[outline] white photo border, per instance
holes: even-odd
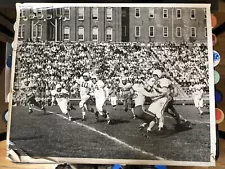
[[[86,164],[111,164],[140,165],[159,165],[182,166],[215,166],[216,146],[216,134],[215,111],[215,103],[214,78],[213,53],[212,36],[211,15],[210,10],[211,4],[201,4],[167,3],[156,4],[154,3],[100,3],[66,3],[62,4],[58,3],[26,3],[22,4],[18,3],[16,5],[17,15],[17,19],[15,23],[16,30],[15,30],[12,65],[12,72],[11,77],[9,107],[8,106],[9,118],[7,128],[7,155],[8,159],[14,162],[39,163],[46,164],[64,163],[68,163],[75,164],[73,163]],[[207,34],[208,32],[207,41],[208,50],[209,74],[209,87],[210,109],[210,135],[211,139],[210,141],[211,151],[210,162],[196,162],[180,161],[158,160],[143,160],[131,159],[127,160],[119,159],[106,159],[84,158],[66,158],[46,157],[43,159],[35,159],[28,156],[12,157],[12,155],[9,159],[9,153],[10,155],[14,154],[12,150],[9,149],[10,141],[11,118],[12,112],[12,108],[13,90],[15,70],[16,55],[18,40],[18,33],[20,18],[20,9],[26,8],[26,9],[30,7],[35,8],[47,7],[52,8],[75,7],[80,7],[78,6],[85,7],[149,7],[162,7],[193,8],[206,8],[207,16]]]

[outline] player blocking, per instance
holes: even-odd
[[[148,125],[147,130],[147,132],[151,132],[153,127],[157,124],[158,124],[158,131],[161,131],[164,125],[164,113],[169,112],[168,109],[171,109],[172,113],[168,113],[176,120],[178,126],[183,129],[180,130],[186,130],[191,128],[191,126],[190,122],[185,119],[174,110],[172,106],[173,106],[172,102],[173,98],[173,86],[171,81],[167,76],[162,74],[161,70],[156,70],[153,72],[153,76],[145,85],[141,82],[137,82],[137,83],[133,85],[133,89],[135,92],[135,105],[134,112],[137,118],[141,119],[145,123],[142,123],[138,128],[142,129]],[[149,104],[147,109],[145,109],[144,105],[146,97],[151,98],[151,103]]]

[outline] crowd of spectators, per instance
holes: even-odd
[[[42,98],[46,98],[50,96],[50,91],[54,89],[56,84],[60,83],[71,92],[71,97],[79,97],[79,92],[72,86],[76,86],[76,79],[80,78],[84,72],[86,72],[98,74],[101,79],[107,83],[111,83],[111,81],[118,81],[122,75],[128,76],[131,81],[138,78],[148,79],[151,78],[151,74],[154,69],[160,69],[165,72],[174,79],[175,83],[188,94],[187,88],[192,83],[202,83],[208,86],[208,63],[207,46],[202,44],[185,44],[185,43],[177,45],[172,43],[162,44],[127,43],[89,43],[67,42],[55,42],[51,41],[45,42],[28,42],[24,41],[18,46],[17,50],[15,82],[15,90],[18,90],[24,80],[38,84],[43,85],[45,89],[43,93],[37,93],[37,97]],[[23,102],[23,98],[19,93],[21,92],[16,92],[16,96],[14,98]]]

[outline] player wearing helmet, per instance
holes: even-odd
[[[204,114],[203,113],[202,109],[203,105],[203,92],[204,94],[203,90],[203,86],[199,83],[197,83],[193,86],[192,91],[192,99],[193,97],[195,107],[198,109],[200,115]]]
[[[172,116],[176,121],[177,125],[176,123],[176,129],[180,130],[184,130],[191,129],[192,126],[191,123],[182,116],[177,112],[173,105],[174,101],[173,97],[177,95],[177,91],[175,87],[174,88],[174,84],[171,84],[170,87],[170,95],[172,98],[173,99],[169,101],[168,105],[165,110],[165,112]],[[170,79],[169,75],[164,77]]]
[[[57,84],[55,88],[56,89],[52,91],[51,94],[56,101],[59,107],[63,114],[67,115],[68,116],[68,120],[71,121],[71,117],[68,111],[68,107],[67,109],[68,103],[68,98],[69,94],[68,91],[67,91],[64,89],[61,88],[63,87],[59,84]]]
[[[90,94],[92,87],[92,83],[90,79],[90,75],[88,73],[84,73],[82,78],[81,76],[81,78],[77,80],[77,82],[79,86],[80,95],[81,101],[79,103],[79,107],[81,108],[82,112],[82,120],[85,121],[86,119],[86,112],[89,111],[89,104]]]
[[[96,110],[95,116],[96,114],[96,118],[98,121],[98,115],[100,115],[105,118],[107,119],[107,124],[110,124],[110,121],[109,112],[105,110],[105,102],[107,98],[107,94],[105,90],[104,91],[105,85],[103,81],[98,79],[97,76],[92,76],[93,89],[93,93],[92,94],[95,98],[95,103],[97,111]]]
[[[46,108],[43,106],[36,100],[35,95],[37,87],[33,82],[26,81],[25,80],[24,85],[22,85],[21,89],[25,95],[23,95],[27,98],[27,102],[29,109],[29,114],[33,112],[32,107],[33,105],[39,108],[44,111],[44,115],[46,112]]]
[[[132,96],[133,92],[132,87],[133,86],[128,80],[126,77],[122,77],[121,81],[119,85],[119,89],[122,97],[124,106],[124,110],[127,112],[130,109],[133,115],[133,118],[135,118],[134,109],[132,106]]]
[[[147,129],[148,132],[152,130],[152,128],[156,123],[157,122],[159,124],[158,127],[159,132],[163,127],[164,123],[164,112],[170,100],[172,100],[171,96],[170,95],[170,88],[171,82],[169,79],[165,78],[161,78],[162,76],[162,72],[159,70],[155,70],[153,73],[153,80],[150,82],[152,82],[151,91],[157,95],[158,93],[159,97],[160,98],[154,98],[148,109],[148,111],[153,113],[154,114],[155,114],[157,121],[151,121],[148,128]],[[167,93],[168,94],[163,97],[159,96],[163,93]]]
[[[164,97],[159,99],[155,98],[150,105],[148,109],[149,111],[153,112],[156,116],[158,120],[159,125],[158,128],[160,132],[163,127],[164,123],[164,115],[163,117],[164,112],[166,112],[172,116],[176,121],[179,127],[182,127],[183,129],[187,129],[191,127],[190,122],[189,122],[180,115],[177,112],[173,106],[173,93],[174,89],[172,85],[172,81],[167,77],[166,76],[162,77],[163,73],[159,70],[155,70],[153,73],[153,78],[151,79],[150,80],[148,84],[151,87],[147,89],[150,89],[152,93],[153,92],[157,94],[157,93],[160,94],[164,92],[167,92],[167,95]],[[147,130],[150,131],[155,124],[155,122],[151,122]],[[182,124],[180,123],[185,122]]]
[[[161,70],[157,70],[157,69],[153,71],[152,75],[153,77],[147,82],[146,86],[145,86],[147,90],[152,92],[154,88],[155,84],[156,86],[158,82],[158,80],[162,75],[162,74]]]
[[[117,94],[118,88],[117,90],[116,84],[113,83],[110,87],[109,92],[109,96],[112,107],[113,105],[114,110],[116,110],[117,102]]]
[[[139,127],[140,129],[144,128],[148,123],[149,125],[150,126],[153,122],[154,124],[158,121],[157,120],[156,114],[148,110],[145,110],[144,108],[145,98],[147,97],[151,97],[149,98],[154,99],[155,97],[159,98],[165,96],[167,94],[166,92],[161,94],[156,93],[152,92],[149,92],[145,90],[143,84],[139,83],[135,83],[132,88],[133,88],[134,92],[134,96],[135,104],[134,112],[137,118],[141,119],[145,123],[142,123]]]

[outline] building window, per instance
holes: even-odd
[[[51,15],[53,13],[53,9],[47,9],[47,15]],[[56,15],[57,15],[57,14],[56,13]]]
[[[168,18],[168,9],[163,9],[163,18]]]
[[[84,20],[84,8],[82,7],[83,8],[78,8],[78,20]]]
[[[65,20],[70,20],[70,8],[64,8],[64,16]]]
[[[20,26],[19,24],[19,28],[18,37],[20,38],[24,38],[25,32],[24,26],[26,25],[22,24]]]
[[[22,34],[21,36],[22,32],[21,29],[22,25],[19,25],[18,37],[21,38]]]
[[[177,27],[176,30],[176,35],[177,37],[181,37],[182,35],[181,31],[181,27]]]
[[[92,19],[94,20],[98,20],[98,8],[94,7],[92,10]]]
[[[149,8],[149,18],[154,18],[154,8]]]
[[[122,26],[122,36],[127,36],[126,33],[126,26]]]
[[[39,24],[37,26],[37,37],[40,38],[42,37],[42,26],[43,25]]]
[[[112,28],[110,27],[109,26],[106,30],[106,41],[112,41]]]
[[[126,17],[127,15],[127,14],[126,10],[122,10],[122,17]]]
[[[21,38],[24,38],[25,34],[25,25],[23,23],[21,26]]]
[[[135,8],[135,17],[139,18],[140,16],[140,8]]]
[[[163,27],[163,37],[168,37],[168,27]]]
[[[41,9],[37,9],[37,14],[38,16],[42,15],[42,10]]]
[[[196,37],[196,28],[195,27],[191,27],[190,29],[191,35],[189,36],[193,37]]]
[[[207,12],[205,8],[204,10],[204,19],[208,18],[207,17]]]
[[[32,26],[32,38],[41,38],[42,36],[42,25],[40,24],[35,24],[33,25]],[[24,33],[22,33],[23,35],[21,36],[24,36]],[[24,31],[25,30],[21,31],[24,32]],[[25,28],[20,28],[23,29]]]
[[[64,27],[64,40],[69,40],[70,38],[70,28],[68,27]]]
[[[191,9],[190,16],[191,19],[195,19],[196,15],[196,13],[195,9]]]
[[[154,26],[150,26],[149,29],[149,37],[154,37]]]
[[[107,8],[106,11],[106,20],[112,20],[112,8]]]
[[[181,19],[181,9],[177,9],[176,11],[176,15],[177,19]]]
[[[205,37],[207,37],[207,27],[204,28],[205,33]]]
[[[62,14],[61,9],[62,8],[56,8],[56,15],[59,16]]]
[[[83,27],[79,27],[78,30],[78,39],[79,41],[83,41],[84,39],[84,28]]]
[[[33,24],[32,27],[32,38],[36,38],[37,36],[37,26]]]
[[[20,12],[20,17],[24,17],[25,15],[25,11],[21,9]]]
[[[140,37],[140,26],[135,26],[135,35],[136,37]]]
[[[93,41],[97,41],[98,39],[98,28],[97,27],[93,27],[92,32],[92,39]]]

